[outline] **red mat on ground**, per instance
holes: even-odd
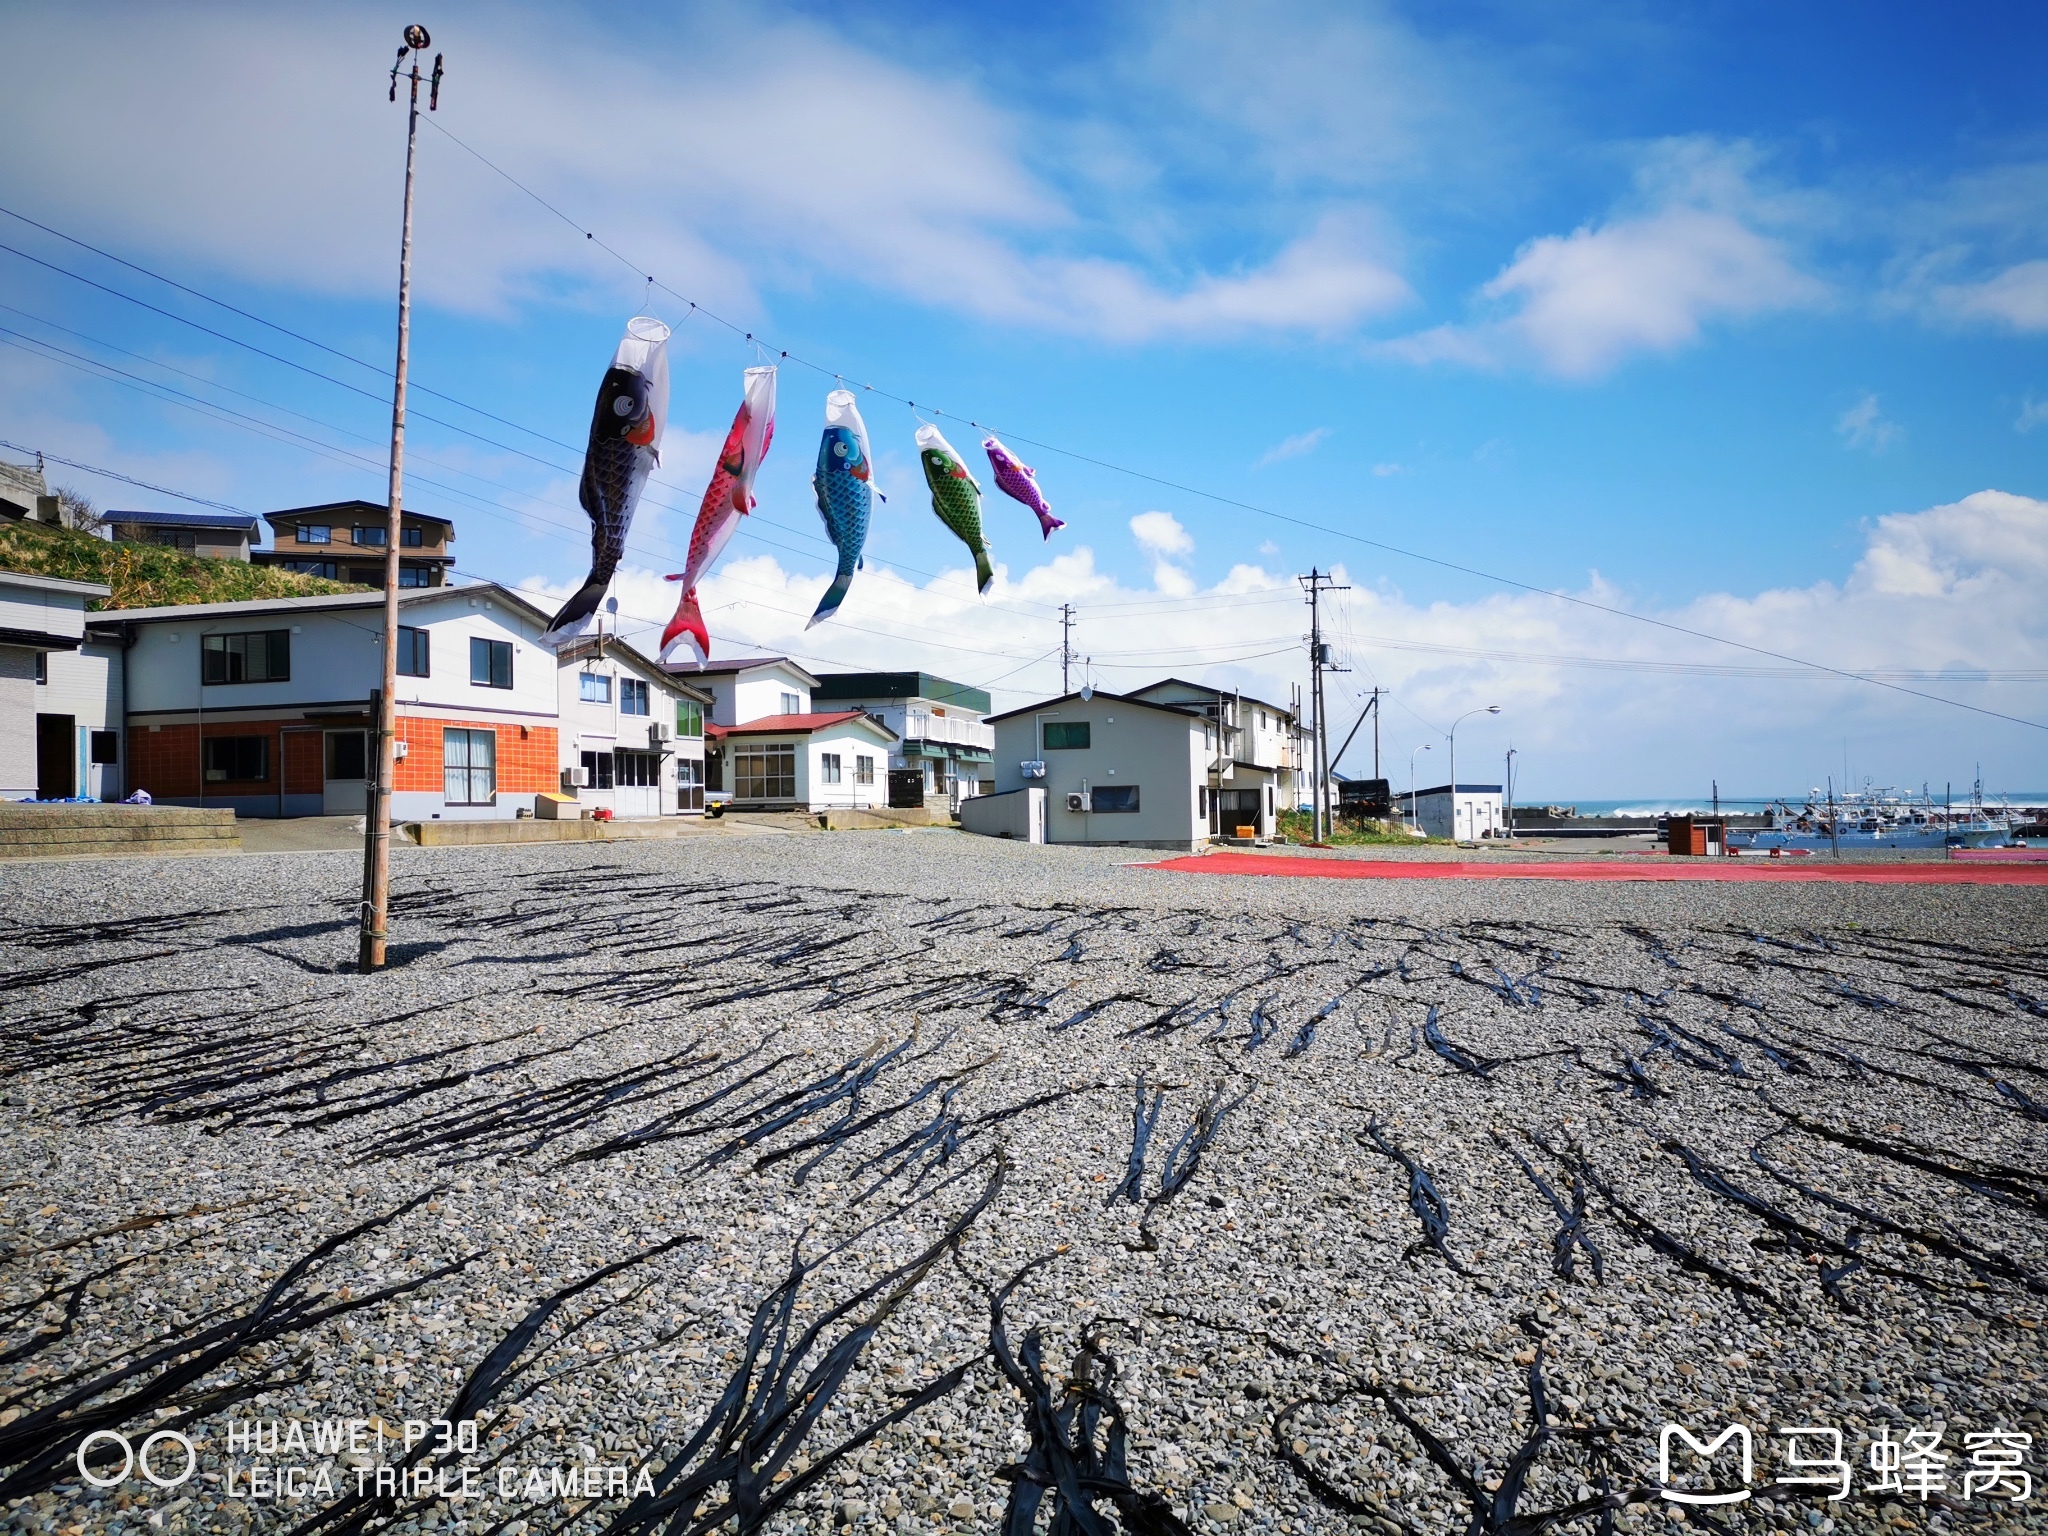
[[[1546,863],[1327,859],[1221,852],[1149,863],[1140,867],[1206,874],[1348,879],[1415,880],[1446,879],[1802,883],[1861,883],[1891,885],[2048,885],[2048,865],[1934,862],[1889,864],[1753,859],[1616,859],[1562,861]]]

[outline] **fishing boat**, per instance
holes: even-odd
[[[1770,825],[1763,828],[1730,828],[1726,836],[1730,849],[1911,849],[2004,847],[2012,840],[2015,822],[2009,807],[1985,806],[1980,779],[1966,807],[1935,803],[1925,788],[1917,801],[1892,788],[1878,788],[1870,784],[1837,796],[1815,787],[1797,809],[1784,799],[1768,808]]]

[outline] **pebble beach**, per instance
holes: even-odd
[[[2041,1520],[1984,1455],[2016,1446],[2035,1480],[2048,1470],[2048,909],[2030,888],[1368,882],[1186,876],[1118,850],[1028,847],[938,831],[395,852],[391,968],[355,972],[356,859],[346,855],[49,863],[0,871],[13,920],[0,967],[0,1517],[19,1532],[916,1532],[1044,1529],[1060,1510],[1081,1530],[1339,1532],[2022,1530]],[[1748,1426],[1756,1463],[1739,1501],[1686,1507],[1661,1496],[1660,1434]],[[1881,1488],[1877,1432],[1936,1436],[1941,1486]],[[1785,1426],[1839,1430],[1845,1497],[1788,1454]],[[160,1433],[148,1460],[162,1487],[123,1458]]]

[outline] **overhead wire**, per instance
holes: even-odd
[[[1882,670],[1858,671],[1837,667],[1551,589],[1323,524],[1171,480],[1006,429],[1003,434],[1015,441],[1116,473],[1312,531],[1560,602],[1770,658],[1798,668],[1876,687],[2036,729],[2048,730],[2048,725],[1893,682]],[[756,334],[712,311],[655,277],[437,121],[429,117],[430,126],[533,201],[645,281],[718,325],[725,327],[759,349],[774,351],[779,357],[824,376],[844,380],[844,370],[835,370],[760,340]],[[164,316],[358,394],[370,395],[367,391],[117,290],[0,242],[0,249]],[[0,205],[0,212],[171,286],[358,365],[382,373],[371,364],[156,273]],[[928,404],[921,406],[909,398],[864,382],[863,390],[948,420],[963,421],[979,430],[996,430],[976,421]],[[547,441],[558,441],[501,417],[491,417]],[[473,436],[481,436],[454,424],[439,421],[435,424]],[[493,444],[508,452],[524,452],[506,445]],[[447,398],[430,389],[420,385],[421,392]]]
[[[1174,491],[1506,587],[1835,676],[2047,732],[2048,724],[1915,689],[1877,676],[1833,666],[1566,593],[1301,518],[1036,439],[1011,429],[1000,429],[865,383],[861,389],[941,418],[962,421],[978,430],[1000,431],[1004,438]],[[834,370],[758,339],[755,333],[711,311],[655,277],[437,121],[430,122],[435,130],[633,272],[696,312],[799,365],[835,379],[846,377],[843,369]]]

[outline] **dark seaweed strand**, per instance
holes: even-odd
[[[1575,1249],[1583,1249],[1591,1263],[1596,1283],[1605,1283],[1602,1255],[1586,1230],[1587,1206],[1584,1183],[1574,1175],[1571,1180],[1572,1204],[1568,1208],[1541,1173],[1496,1130],[1490,1133],[1496,1144],[1505,1149],[1552,1208],[1561,1226],[1553,1239],[1553,1273],[1569,1283],[1575,1276]]]
[[[1429,1007],[1426,1021],[1423,1027],[1423,1039],[1433,1052],[1462,1072],[1484,1079],[1489,1077],[1492,1069],[1502,1063],[1493,1059],[1481,1057],[1450,1041],[1443,1033],[1438,1025],[1439,1005],[1433,1004]]]
[[[298,1288],[309,1272],[343,1247],[402,1218],[434,1195],[430,1190],[390,1212],[330,1236],[289,1266],[254,1304],[187,1337],[175,1339],[133,1357],[112,1355],[97,1375],[0,1428],[0,1462],[14,1468],[0,1483],[0,1501],[34,1495],[64,1479],[85,1436],[182,1403],[184,1410],[158,1422],[156,1428],[181,1430],[213,1411],[288,1384],[285,1378],[263,1373],[194,1398],[195,1387],[254,1346],[306,1331],[335,1316],[368,1308],[419,1289],[475,1262],[481,1252],[450,1261],[419,1277],[322,1308],[315,1294]],[[311,1379],[309,1366],[290,1381]],[[103,1447],[105,1461],[113,1461],[113,1447]]]
[[[1158,1121],[1166,1094],[1163,1088],[1154,1089],[1148,1107],[1145,1079],[1141,1071],[1136,1086],[1133,1113],[1132,1141],[1125,1176],[1105,1199],[1105,1207],[1113,1205],[1121,1198],[1134,1205],[1140,1203],[1147,1148]]]
[[[1292,1059],[1303,1055],[1313,1046],[1319,1024],[1336,1011],[1340,1005],[1341,999],[1333,998],[1302,1024],[1295,1038],[1284,1051],[1284,1059]]]
[[[599,1269],[540,1301],[474,1366],[443,1416],[452,1425],[477,1418],[540,1357],[526,1358],[538,1334],[568,1302],[615,1276],[664,1255],[686,1243],[703,1240],[697,1235],[678,1235]],[[289,1536],[352,1536],[371,1522],[397,1513],[396,1499],[358,1491],[348,1495],[294,1527]],[[432,1440],[421,1440],[396,1465],[402,1471],[426,1461],[432,1450]],[[435,1460],[434,1465],[441,1468],[455,1462],[461,1453],[451,1450]],[[428,1508],[436,1501],[429,1497],[411,1506],[416,1509]]]
[[[806,1468],[777,1485],[775,1478],[801,1447],[882,1325],[991,1204],[1008,1176],[1008,1158],[998,1150],[990,1177],[979,1195],[924,1252],[828,1310],[795,1338],[791,1337],[799,1290],[823,1258],[807,1264],[797,1244],[786,1279],[757,1304],[742,1355],[721,1395],[690,1439],[662,1467],[654,1479],[655,1493],[639,1495],[605,1527],[606,1536],[698,1536],[725,1527],[742,1532],[760,1530],[780,1511],[879,1434],[965,1382],[970,1366],[958,1366],[898,1401],[898,1406],[813,1458]],[[872,1304],[873,1309],[857,1319],[811,1364],[823,1334]]]
[[[1777,1106],[1767,1098],[1764,1102],[1782,1118],[1810,1134],[1938,1176],[2003,1204],[2031,1207],[2038,1215],[2048,1216],[2048,1193],[2040,1187],[2046,1182],[2040,1174],[1927,1149],[1892,1143],[1837,1128]]]
[[[1029,1275],[1058,1256],[1056,1252],[1024,1265],[990,1300],[990,1348],[1000,1370],[1024,1399],[1029,1447],[1023,1460],[997,1470],[1012,1485],[1001,1530],[1004,1536],[1032,1536],[1045,1494],[1053,1495],[1049,1531],[1057,1536],[1115,1536],[1117,1529],[1096,1506],[1106,1499],[1115,1509],[1122,1529],[1136,1536],[1193,1536],[1162,1496],[1135,1488],[1128,1475],[1126,1414],[1110,1391],[1117,1370],[1094,1328],[1086,1329],[1070,1375],[1057,1400],[1043,1367],[1041,1329],[1029,1329],[1019,1350],[1012,1352],[1002,1318],[1007,1299]]]
[[[1735,1294],[1742,1301],[1756,1300],[1778,1311],[1785,1310],[1776,1295],[1764,1287],[1720,1265],[1661,1228],[1619,1194],[1584,1156],[1554,1148],[1538,1133],[1529,1132],[1530,1139],[1551,1158],[1570,1167],[1600,1195],[1619,1224],[1638,1241],[1675,1262],[1682,1269],[1702,1276]]]
[[[1424,1231],[1424,1240],[1409,1250],[1410,1256],[1424,1245],[1435,1250],[1455,1273],[1469,1277],[1473,1273],[1452,1255],[1448,1247],[1449,1217],[1448,1206],[1427,1170],[1398,1147],[1386,1140],[1377,1121],[1368,1121],[1366,1135],[1377,1150],[1400,1165],[1409,1175],[1408,1202]]]

